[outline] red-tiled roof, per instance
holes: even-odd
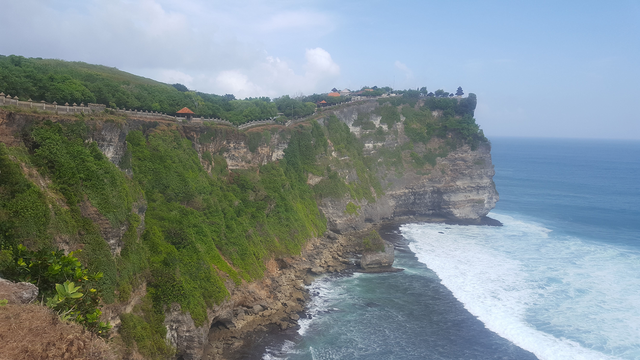
[[[323,100],[318,103],[322,104],[324,104],[328,103],[324,100]]]
[[[332,92],[327,95],[329,96],[334,97],[338,97],[341,95],[337,92]]]
[[[183,108],[176,113],[178,114],[193,114],[195,113],[186,107]]]

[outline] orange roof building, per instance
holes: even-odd
[[[328,94],[328,96],[335,97],[339,97],[340,95],[340,93],[336,92],[332,92]]]
[[[190,121],[192,117],[193,114],[195,113],[186,107],[185,107],[176,112],[176,115],[186,117],[187,120]]]
[[[183,108],[176,113],[179,114],[189,114],[193,115],[195,113],[186,107],[185,107]]]

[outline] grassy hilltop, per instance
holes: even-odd
[[[331,104],[346,100],[342,98],[335,98],[322,95],[316,95],[301,99],[293,99],[286,95],[273,101],[269,97],[251,98],[239,100],[232,95],[216,95],[188,90],[184,85],[178,84],[170,85],[121,71],[115,68],[78,62],[70,62],[59,60],[0,55],[0,92],[26,100],[30,98],[36,101],[56,102],[60,104],[69,103],[99,103],[109,107],[162,112],[172,114],[183,107],[189,107],[199,116],[225,119],[235,124],[274,117],[281,113],[290,118],[311,115],[316,108],[315,102],[324,100]]]

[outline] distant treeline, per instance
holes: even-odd
[[[329,105],[346,101],[344,97],[335,98],[324,95],[314,95],[300,99],[296,99],[284,96],[273,101],[269,97],[251,98],[237,100],[232,94],[218,95],[192,91],[182,84],[170,85],[134,75],[109,67],[78,62],[70,62],[59,60],[0,55],[0,92],[26,100],[66,103],[94,103],[103,104],[112,108],[122,108],[138,110],[155,111],[171,114],[184,107],[188,107],[195,112],[196,116],[225,119],[235,124],[278,116],[278,112],[289,118],[310,115],[316,110],[316,102],[324,100]]]

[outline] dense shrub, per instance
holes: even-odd
[[[364,251],[373,252],[384,252],[385,248],[384,241],[381,237],[377,231],[372,229],[364,236],[362,242]]]
[[[99,303],[101,296],[100,288],[95,287],[104,274],[100,273],[93,273],[83,266],[73,253],[66,255],[61,251],[52,251],[46,250],[32,251],[21,245],[17,245],[13,250],[3,250],[0,263],[0,275],[4,278],[15,281],[29,282],[35,284],[39,291],[38,298],[43,302],[63,316],[64,319],[75,321],[99,335],[106,336],[110,326],[100,321],[101,312]]]

